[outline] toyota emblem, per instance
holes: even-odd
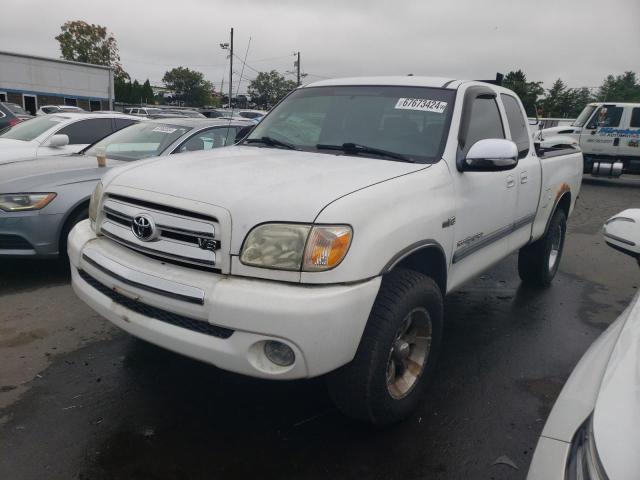
[[[150,241],[155,238],[156,228],[152,218],[147,215],[138,215],[133,218],[132,226],[131,224],[132,231],[137,238],[143,241]]]

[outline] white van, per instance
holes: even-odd
[[[574,122],[569,126],[560,126],[541,130],[542,139],[546,136],[568,135],[577,140],[583,152],[584,160],[584,172],[599,176],[619,177],[623,173],[640,174],[640,103],[601,102],[588,104]]]

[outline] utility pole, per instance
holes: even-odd
[[[229,83],[229,108],[232,109],[232,95],[233,83],[232,79],[233,77],[233,60],[234,50],[233,37],[234,31],[233,26],[230,31],[230,71],[229,76],[230,74]]]
[[[301,76],[300,71],[301,73],[300,56],[300,51],[298,51],[297,54],[297,59],[296,63],[297,69],[297,86],[300,86],[301,84]]]

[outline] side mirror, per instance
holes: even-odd
[[[627,209],[612,217],[605,222],[603,233],[606,243],[613,248],[640,260],[640,209]]]
[[[518,149],[515,143],[510,140],[502,139],[482,139],[473,144],[464,159],[461,161],[460,171],[500,171],[509,170],[515,168],[518,162]]]
[[[49,142],[49,146],[52,147],[61,147],[65,146],[69,144],[69,139],[68,135],[64,134],[56,134],[51,137],[51,138]]]

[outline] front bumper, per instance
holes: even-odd
[[[73,229],[68,239],[68,251],[71,264],[73,287],[79,297],[100,314],[125,331],[165,348],[237,373],[263,378],[286,379],[314,377],[336,369],[353,359],[380,285],[380,277],[355,284],[345,285],[311,286],[229,276],[168,264],[131,251],[103,237],[97,237],[87,221],[83,221]],[[263,345],[269,339],[285,343],[293,349],[296,359],[292,365],[283,368],[272,363],[264,356]],[[201,328],[185,328],[183,320],[196,322],[197,327],[207,326],[232,331],[229,336],[203,333]],[[128,300],[120,302],[113,299],[122,297]]]
[[[59,237],[62,222],[64,218],[63,214],[43,214],[37,211],[31,212],[8,213],[0,211],[0,257],[54,257],[58,255]]]

